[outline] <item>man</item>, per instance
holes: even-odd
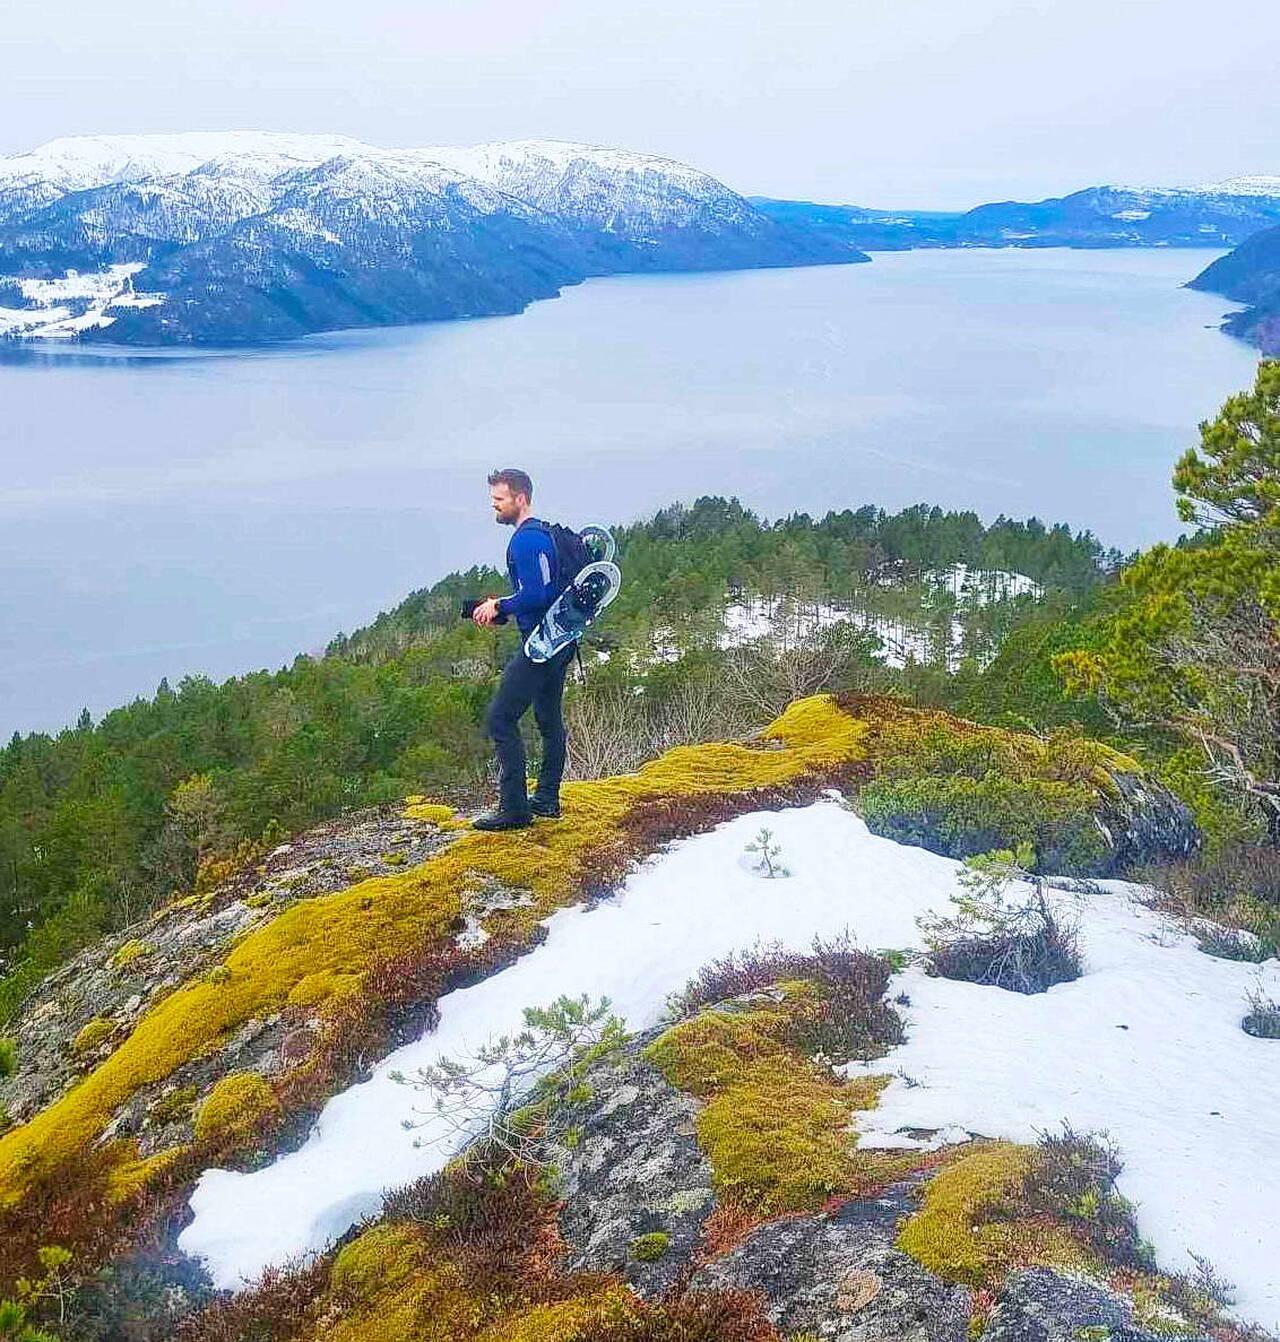
[[[519,469],[502,469],[488,475],[496,523],[516,528],[506,550],[506,565],[514,591],[504,598],[488,598],[477,605],[472,617],[478,625],[490,625],[514,617],[522,637],[521,647],[506,667],[486,717],[486,729],[494,743],[500,774],[499,809],[474,821],[477,830],[504,830],[528,826],[535,816],[554,818],[560,815],[559,790],[564,767],[566,742],[562,708],[563,683],[573,652],[572,644],[543,664],[531,661],[524,652],[523,640],[538,624],[563,587],[554,541],[542,522],[532,516],[533,486],[529,476]],[[527,796],[526,757],[519,721],[532,705],[544,747],[536,790]]]

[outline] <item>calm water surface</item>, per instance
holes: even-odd
[[[768,515],[874,503],[892,509],[919,501],[1071,523],[1126,549],[1177,532],[1167,481],[1173,460],[1227,394],[1252,380],[1255,354],[1213,329],[1225,301],[1178,288],[1213,256],[1203,251],[1004,251],[882,253],[868,266],[595,280],[519,316],[312,338],[283,350],[230,355],[15,349],[0,356],[0,733],[61,726],[86,706],[96,713],[192,671],[218,676],[289,661],[451,569],[499,557],[505,536],[488,521],[485,473],[494,465],[523,464],[540,484],[539,511],[564,521],[621,520],[703,492],[734,493]]]

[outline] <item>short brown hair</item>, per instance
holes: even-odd
[[[533,496],[533,484],[529,475],[522,470],[513,468],[506,468],[493,470],[487,478],[487,482],[491,487],[501,483],[506,484],[513,494],[523,494],[531,503]]]

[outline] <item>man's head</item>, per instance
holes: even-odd
[[[495,520],[500,525],[518,525],[530,512],[533,493],[533,486],[530,477],[522,470],[509,468],[492,471],[488,477]]]

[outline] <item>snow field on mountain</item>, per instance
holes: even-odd
[[[879,1110],[863,1116],[864,1142],[902,1144],[901,1127],[930,1127],[1026,1141],[1066,1120],[1079,1129],[1109,1129],[1125,1162],[1118,1189],[1138,1202],[1138,1223],[1165,1268],[1187,1268],[1193,1251],[1205,1255],[1239,1287],[1239,1314],[1270,1327],[1280,1323],[1280,1284],[1274,1280],[1264,1230],[1280,1200],[1280,1146],[1274,1138],[1274,1114],[1280,1110],[1280,1043],[1248,1037],[1240,1028],[1247,991],[1257,983],[1280,997],[1280,964],[1251,965],[1210,959],[1165,918],[1139,905],[1140,887],[1106,881],[1090,892],[1051,890],[1050,901],[1080,923],[1085,976],[1034,997],[927,977],[913,969],[896,976],[889,993],[908,992],[908,1042],[868,1069],[905,1072],[920,1084],[892,1083]],[[952,910],[958,863],[871,835],[859,818],[833,800],[794,810],[750,814],[675,845],[639,867],[614,898],[592,909],[565,908],[548,920],[548,939],[506,970],[442,999],[440,1028],[383,1060],[371,1078],[329,1101],[304,1147],[251,1174],[206,1170],[191,1200],[195,1218],[179,1239],[182,1248],[205,1259],[218,1285],[234,1288],[269,1265],[320,1248],[378,1205],[381,1193],[441,1167],[453,1152],[431,1119],[413,1135],[401,1126],[429,1107],[427,1098],[390,1079],[447,1056],[465,1059],[492,1036],[521,1029],[523,1008],[547,1004],[563,994],[605,997],[634,1030],[657,1023],[668,997],[709,961],[766,940],[799,949],[848,929],[867,949],[920,946],[919,915]],[[764,880],[744,850],[763,826],[772,829],[790,877]]]
[[[756,595],[736,599],[727,606],[719,646],[726,649],[769,637],[784,650],[811,639],[827,628],[846,622],[879,638],[883,646],[879,656],[886,665],[901,668],[910,660],[925,664],[939,659],[938,637],[923,610],[917,623],[876,611],[821,602],[796,602],[789,598],[776,600]],[[947,569],[925,572],[923,582],[936,595],[948,592],[962,611],[1024,595],[1041,596],[1044,588],[1026,575],[998,570],[979,570],[960,563]],[[957,667],[964,652],[964,622],[958,615],[951,618],[949,643],[942,653],[949,670]],[[658,660],[673,661],[679,653],[667,631],[658,631]],[[893,586],[888,578],[883,585]]]
[[[132,277],[145,268],[141,263],[115,264],[99,272],[80,273],[73,270],[57,280],[21,279],[17,283],[24,299],[37,306],[19,309],[0,307],[0,335],[14,334],[33,335],[43,338],[70,338],[81,331],[110,324],[116,319],[106,314],[109,307],[143,307],[156,305],[163,301],[163,294],[136,294],[131,287]],[[72,306],[83,306],[83,312],[73,313]]]

